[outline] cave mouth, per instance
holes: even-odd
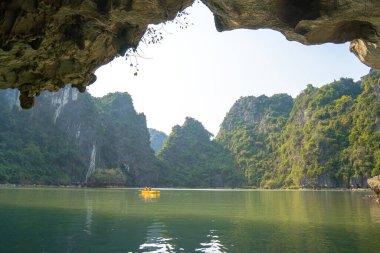
[[[164,38],[162,44],[155,45],[140,43],[138,52],[143,52],[142,58],[132,56],[127,58],[117,57],[112,63],[97,70],[98,80],[88,89],[93,96],[103,96],[112,91],[126,91],[131,94],[139,110],[147,116],[151,127],[170,133],[172,126],[183,120],[176,115],[192,116],[201,120],[215,135],[218,131],[219,125],[224,116],[221,111],[226,112],[229,105],[235,102],[231,97],[236,93],[236,98],[243,96],[279,93],[291,93],[294,97],[303,90],[307,84],[321,85],[343,76],[351,77],[356,80],[368,73],[369,68],[359,63],[355,57],[345,58],[348,45],[334,45],[308,46],[288,41],[281,33],[267,29],[256,30],[242,29],[218,33],[211,21],[215,17],[205,5],[199,4],[190,9],[188,19],[196,25],[183,30],[176,24],[169,25],[162,30]],[[331,53],[338,64],[330,64]],[[136,64],[140,70],[137,77],[134,76]],[[196,108],[200,111],[188,113]]]
[[[318,18],[321,14],[320,10],[321,10],[321,0],[304,1],[306,0],[278,0],[275,7],[278,18],[283,22],[289,25],[290,27],[295,28],[299,21],[304,20],[313,20]]]
[[[23,91],[24,96],[21,100],[22,108],[28,108],[34,104],[31,98],[43,91],[56,91],[63,87],[65,83],[70,83],[81,91],[96,80],[94,74],[99,67],[108,63],[117,57],[125,55],[128,49],[134,50],[140,43],[151,24],[164,24],[175,20],[177,16],[186,17],[185,9],[195,3],[203,3],[213,14],[214,21],[206,21],[215,25],[218,31],[226,31],[238,29],[271,29],[282,33],[288,40],[310,45],[330,42],[339,43],[359,39],[363,42],[360,50],[352,50],[363,63],[375,69],[380,69],[379,54],[378,15],[376,11],[380,6],[379,1],[352,1],[356,4],[349,4],[350,1],[304,0],[270,0],[266,1],[250,0],[241,1],[207,0],[198,1],[190,0],[156,0],[152,1],[112,0],[20,1],[2,0],[0,4],[0,89],[15,88]],[[152,34],[149,43],[157,43],[161,37],[160,33]],[[187,20],[179,23],[182,28],[187,26]],[[240,42],[236,42],[232,48]],[[221,42],[217,42],[213,47]]]

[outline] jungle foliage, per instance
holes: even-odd
[[[277,188],[281,187],[292,188],[304,187],[308,188],[319,187],[348,187],[353,186],[353,178],[359,176],[364,178],[380,174],[380,77],[379,72],[372,70],[369,75],[364,77],[358,82],[344,78],[319,88],[309,85],[294,101],[287,95],[282,94],[273,96],[247,97],[239,99],[226,116],[216,140],[232,152],[240,169],[244,175],[246,185],[252,187]]]
[[[162,185],[173,187],[207,188],[212,187],[238,187],[241,183],[240,171],[236,168],[233,157],[218,143],[210,139],[213,135],[207,131],[200,122],[188,116],[182,126],[174,126],[172,131],[158,155],[159,160],[162,162],[162,169],[160,175]]]

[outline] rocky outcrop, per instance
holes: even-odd
[[[380,198],[380,176],[375,176],[375,177],[368,179],[367,182],[370,188],[375,192],[378,197],[379,200]]]
[[[312,188],[316,189],[329,188],[347,188],[345,187],[352,189],[364,189],[368,188],[367,177],[364,175],[354,175],[350,177],[348,185],[340,184],[335,177],[331,175],[327,173],[326,173],[313,178],[314,177],[302,177],[300,181],[300,187],[303,188]]]
[[[94,73],[97,68],[109,62],[118,55],[124,55],[129,48],[136,47],[146,31],[148,24],[163,22],[174,18],[178,12],[192,4],[193,0],[57,0],[2,0],[0,4],[0,88],[16,88],[20,90],[20,100],[22,108],[31,108],[34,103],[34,96],[45,90],[56,91],[70,83],[81,91],[96,80]],[[285,35],[287,39],[297,41],[305,44],[340,43],[351,41],[351,51],[356,54],[361,61],[374,68],[380,69],[380,2],[372,0],[245,0],[202,0],[214,14],[216,27],[220,31],[242,28],[254,29],[267,28],[279,31]]]
[[[0,2],[0,88],[18,88],[20,92],[20,100],[22,108],[31,108],[34,103],[34,96],[45,90],[56,91],[70,83],[81,91],[84,91],[86,86],[92,83],[97,79],[94,73],[97,68],[111,61],[115,56],[124,55],[129,48],[136,47],[147,28],[148,24],[157,23],[172,19],[182,10],[191,4],[193,0],[143,0],[139,1],[127,0],[27,0],[5,0]]]
[[[326,173],[313,178],[305,176],[300,179],[300,188],[312,189],[331,188],[339,188],[339,184],[335,178],[334,178],[330,175]]]
[[[368,188],[368,182],[367,184],[368,177],[365,175],[359,174],[350,177],[349,184],[350,188],[356,189],[359,188]]]

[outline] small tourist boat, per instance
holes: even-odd
[[[141,195],[148,195],[155,196],[160,195],[160,191],[159,190],[145,189],[147,188],[139,190]]]

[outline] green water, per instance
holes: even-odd
[[[380,205],[362,197],[369,193],[334,191],[224,191],[190,190],[162,190],[160,198],[154,199],[142,199],[136,189],[44,189],[0,188],[0,252],[125,252],[235,252],[240,253],[269,252],[380,252]]]

